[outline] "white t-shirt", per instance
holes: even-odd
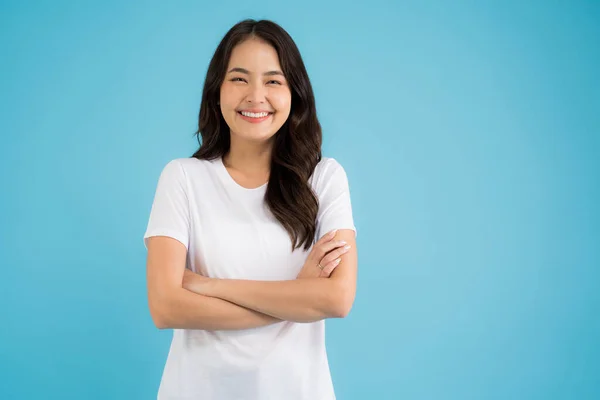
[[[178,158],[167,163],[159,178],[144,239],[153,236],[170,236],[182,242],[188,250],[186,268],[209,277],[232,279],[267,280],[286,280],[295,279],[309,253],[301,248],[291,251],[291,238],[263,202],[267,184],[254,189],[243,188],[233,179],[220,158],[210,161],[193,158]],[[298,323],[286,321],[255,329],[209,331],[205,330],[175,329],[157,397],[161,400],[201,399],[206,400],[335,400],[325,345],[325,321],[312,323]],[[335,159],[323,157],[309,181],[319,200],[316,240],[333,229],[355,229],[353,220],[347,176],[343,168]]]

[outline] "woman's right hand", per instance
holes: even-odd
[[[334,240],[337,230],[334,230],[325,235],[318,241],[314,245],[306,260],[304,266],[296,278],[309,278],[328,277],[339,264],[341,260],[341,256],[347,252],[351,247],[344,241],[338,240]]]

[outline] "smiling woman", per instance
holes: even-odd
[[[263,141],[274,136],[288,118],[291,108],[291,92],[281,68],[277,51],[269,43],[255,37],[244,41],[233,49],[227,69],[228,71],[220,90],[220,106],[223,117],[230,129],[230,133],[240,139]],[[249,126],[248,122],[254,125]]]
[[[345,170],[337,161],[321,155],[321,128],[317,117],[312,87],[297,47],[287,32],[271,21],[245,20],[232,27],[218,46],[208,68],[200,107],[198,131],[201,146],[191,157],[174,159],[165,166],[159,178],[144,240],[148,250],[147,266],[148,298],[151,315],[157,327],[175,329],[157,399],[193,399],[216,400],[242,399],[335,400],[325,345],[325,318],[343,318],[350,312],[356,292],[357,254],[349,187]]]

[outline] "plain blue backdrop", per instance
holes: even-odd
[[[330,1],[263,1],[162,2],[2,1],[0,8],[0,266],[0,399],[155,399],[172,332],[155,329],[147,307],[143,237],[160,169],[171,159],[190,156],[198,147],[194,137],[205,71],[218,42],[232,25],[246,17],[274,19],[290,33],[299,46],[313,84],[324,133],[324,155],[338,159],[348,173],[358,234],[359,276],[356,304],[347,319],[327,321],[327,342],[333,379],[339,400],[370,399],[599,399],[600,389],[600,3],[595,1],[456,2]]]

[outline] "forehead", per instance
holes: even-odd
[[[258,39],[253,38],[244,41],[235,46],[232,51],[228,66],[228,70],[234,67],[239,67],[247,69],[252,72],[261,72],[274,69],[280,69],[279,57],[274,47],[267,43]]]

